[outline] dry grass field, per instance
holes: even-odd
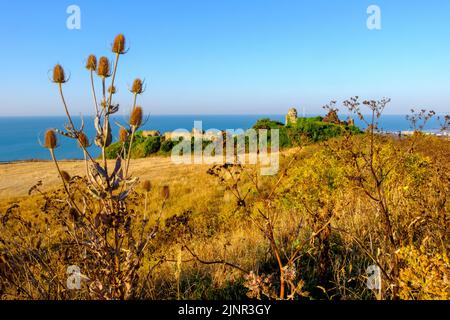
[[[383,184],[384,203],[388,208],[394,242],[390,242],[381,205],[366,195],[375,195],[370,171],[357,171],[346,157],[350,141],[339,139],[282,153],[280,174],[272,177],[259,177],[256,186],[253,179],[259,175],[255,167],[228,168],[223,176],[223,167],[211,172],[211,165],[174,165],[167,156],[132,160],[132,174],[142,181],[149,180],[152,186],[148,193],[139,186],[130,196],[127,204],[139,222],[148,213],[151,226],[162,212],[160,228],[149,244],[139,268],[134,299],[209,299],[280,298],[280,294],[289,299],[390,299],[394,294],[403,299],[449,299],[448,229],[449,224],[448,175],[450,149],[446,140],[429,137],[417,137],[413,153],[403,153],[410,140],[400,143],[390,139],[377,140],[376,144],[380,149],[376,159],[382,167],[395,162],[396,166]],[[98,299],[90,283],[82,284],[82,290],[66,290],[67,265],[82,264],[81,272],[106,281],[103,275],[85,268],[95,268],[98,260],[84,261],[58,247],[69,240],[60,226],[59,209],[66,198],[52,162],[26,162],[0,165],[0,211],[3,223],[0,249],[3,263],[0,272],[2,298],[53,299]],[[373,291],[367,288],[367,267],[375,264],[382,267],[382,289]],[[60,162],[60,167],[73,177],[84,174],[83,161]],[[32,230],[26,223],[22,227],[11,219],[15,215],[33,224]],[[21,261],[24,268],[8,274],[1,273]],[[42,180],[41,193],[27,192],[38,180]],[[364,149],[365,137],[352,140],[353,147]],[[160,193],[164,186],[169,186],[170,194],[166,202]],[[78,182],[72,181],[69,186],[74,189]],[[285,292],[281,294],[279,286],[285,286]],[[369,184],[359,184],[362,178]]]
[[[60,179],[52,161],[38,161],[26,162],[20,162],[0,164],[0,201],[10,198],[22,197],[27,195],[29,190],[37,181],[42,180],[45,191],[56,187],[60,184]],[[132,174],[141,177],[142,180],[148,179],[157,183],[171,184],[174,183],[186,183],[195,176],[202,175],[206,176],[207,165],[177,165],[172,163],[170,157],[151,157],[153,158],[137,159],[133,161]],[[60,161],[61,169],[72,173],[72,175],[83,175],[85,168],[84,161]],[[113,160],[108,163],[112,164]]]

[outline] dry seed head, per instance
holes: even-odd
[[[53,72],[53,82],[56,83],[61,84],[66,82],[65,73],[63,68],[60,64],[56,64],[54,67]]]
[[[130,117],[130,125],[136,128],[140,127],[142,123],[143,113],[142,109],[140,106],[136,106],[133,110]]]
[[[170,191],[169,186],[165,185],[164,187],[163,185],[162,192],[162,196],[164,200],[167,200],[168,199],[170,195]]]
[[[125,143],[127,141],[129,133],[128,132],[125,128],[121,127],[119,131],[119,140],[123,143]]]
[[[91,54],[87,59],[86,68],[91,71],[95,71],[97,68],[97,59],[95,55]]]
[[[126,44],[125,38],[123,34],[118,34],[120,35],[117,35],[114,41],[112,51],[115,53],[120,54],[124,54],[125,52],[125,42]]]
[[[44,147],[51,150],[55,149],[57,146],[57,140],[56,135],[54,130],[50,129],[48,131],[47,129],[45,136],[45,140]]]
[[[134,80],[132,87],[131,92],[135,94],[141,94],[143,91],[143,83],[141,79],[138,78]]]
[[[61,171],[61,178],[66,182],[70,182],[71,178],[70,174],[66,171]]]
[[[103,78],[106,78],[110,76],[110,64],[108,58],[103,56],[103,57],[100,58],[97,70],[98,77],[99,76]]]
[[[115,86],[111,86],[108,88],[108,92],[111,94],[115,94],[116,92],[116,87]]]
[[[145,180],[144,182],[143,180],[142,187],[146,192],[150,192],[151,188],[151,182],[149,180]]]
[[[81,132],[78,137],[78,144],[80,148],[86,148],[90,146],[88,137],[82,132]]]

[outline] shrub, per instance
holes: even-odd
[[[123,156],[123,144],[119,142],[116,142],[112,144],[106,148],[106,152],[105,152],[107,159],[115,159],[120,156]]]
[[[158,137],[149,137],[142,143],[144,151],[144,157],[146,157],[152,154],[156,153],[160,150],[161,144],[161,139],[158,135]]]
[[[170,139],[162,142],[160,150],[165,153],[167,153],[171,152],[173,148],[177,143],[174,141]]]
[[[447,252],[434,254],[428,252],[424,246],[416,248],[412,245],[407,247],[403,247],[397,252],[402,265],[399,275],[399,294],[401,299],[410,300],[450,300],[450,285],[448,281],[450,278],[450,265]]]
[[[257,129],[255,130],[262,129],[268,129],[266,130],[273,129],[279,129],[285,126],[284,125],[284,124],[278,121],[274,121],[267,118],[265,118],[257,121],[253,127],[253,129]]]

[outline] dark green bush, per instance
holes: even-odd
[[[176,142],[171,140],[166,140],[162,142],[160,150],[161,151],[165,153],[167,153],[171,152],[173,148],[176,144]]]
[[[161,139],[158,135],[157,137],[148,137],[143,143],[143,145],[145,156],[149,156],[150,155],[158,152],[161,146]]]
[[[116,159],[119,155],[122,150],[122,143],[118,142],[112,144],[106,148],[106,158],[109,159]]]

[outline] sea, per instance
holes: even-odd
[[[56,128],[63,129],[68,120],[64,117],[53,117],[0,117],[0,162],[8,162],[26,160],[50,160],[49,151],[42,147],[45,131],[50,128]],[[252,127],[257,120],[264,118],[284,122],[285,115],[158,115],[150,116],[142,127],[141,130],[157,130],[162,133],[179,129],[185,129],[189,131],[194,127],[194,121],[202,121],[202,130],[215,129],[221,130],[232,129],[247,129]],[[379,127],[386,132],[395,132],[412,130],[406,116],[398,115],[383,115]],[[81,159],[83,155],[74,140],[64,137],[59,137],[59,147],[55,150],[56,158],[61,159]],[[84,127],[85,132],[91,140],[95,135],[92,117],[83,117]],[[112,119],[113,137],[117,139],[118,127],[115,123],[126,124],[127,119],[119,116]],[[430,131],[437,131],[439,127],[439,121],[435,120],[429,122],[423,130]],[[95,146],[91,146],[89,151],[94,155],[98,155],[100,150]],[[80,126],[82,117],[74,117],[75,126]],[[355,125],[364,128],[364,124],[355,118]],[[305,116],[317,116],[313,114]],[[344,115],[341,119],[347,119]]]

